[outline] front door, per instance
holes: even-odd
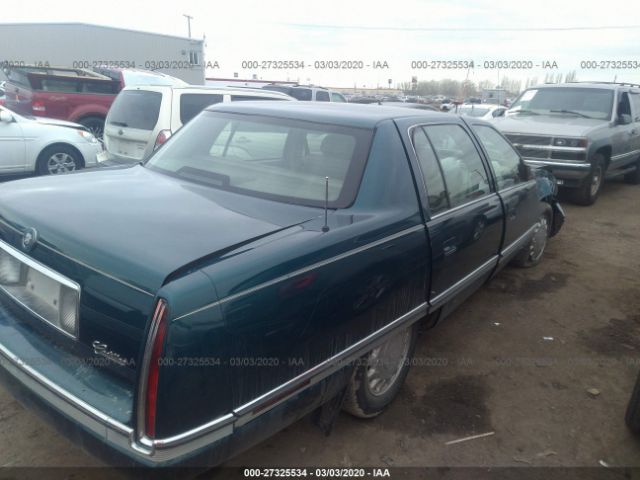
[[[445,315],[462,301],[485,281],[496,267],[503,228],[503,213],[500,198],[492,189],[486,167],[481,158],[477,146],[464,126],[456,123],[418,126],[412,129],[411,139],[419,165],[428,205],[427,227],[432,250],[432,267],[430,289],[428,293],[429,303],[434,310],[444,306]]]
[[[471,122],[472,127],[478,137],[492,168],[496,182],[496,187],[504,205],[505,215],[505,227],[504,238],[501,250],[501,258],[506,261],[513,257],[529,239],[537,224],[541,210],[541,205],[536,186],[536,181],[513,146],[495,129],[489,125],[476,122]]]

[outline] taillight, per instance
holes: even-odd
[[[46,107],[44,103],[40,101],[36,101],[32,103],[32,110],[33,112],[44,113],[46,112]]]
[[[141,373],[141,382],[138,417],[140,426],[144,425],[143,435],[151,438],[155,438],[156,428],[156,410],[158,389],[159,369],[163,350],[166,331],[166,323],[167,305],[164,300],[159,300],[153,316],[145,351]]]
[[[154,150],[158,148],[166,142],[171,136],[171,130],[166,129],[160,131],[156,139],[154,147]]]

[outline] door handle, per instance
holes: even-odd
[[[443,252],[445,256],[448,256],[454,254],[457,250],[456,239],[457,238],[453,237],[444,242],[443,245]]]

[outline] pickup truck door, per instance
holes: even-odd
[[[505,262],[512,258],[528,240],[533,232],[541,211],[541,202],[538,196],[535,179],[516,150],[506,138],[493,127],[483,123],[470,122],[473,129],[491,166],[498,193],[503,202],[505,214],[505,224],[504,239],[500,250],[501,262]]]
[[[631,106],[632,118],[632,127],[630,133],[631,150],[632,154],[630,156],[635,163],[640,157],[640,90],[634,90],[629,91],[629,97]]]
[[[19,123],[14,121],[10,123],[4,122],[0,122],[0,172],[5,173],[16,172],[20,172],[24,171],[26,167],[25,152],[25,141],[22,128]],[[9,112],[7,109],[3,111]]]
[[[633,121],[633,114],[636,115],[632,110],[629,91],[619,91],[616,101],[615,127],[613,127],[612,140],[612,153],[610,165],[608,171],[610,173],[616,170],[623,169],[635,161],[638,154],[633,152],[638,148],[635,146],[638,141],[640,134],[637,123]],[[621,123],[622,115],[628,115],[632,119],[631,123],[625,124]]]
[[[433,310],[443,307],[443,315],[447,314],[485,281],[496,268],[503,227],[503,212],[500,198],[492,189],[486,167],[479,152],[479,148],[465,126],[459,123],[421,124],[403,128],[402,121],[399,125],[416,173],[417,184],[422,198],[432,255],[430,286],[427,297]]]

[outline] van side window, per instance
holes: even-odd
[[[514,147],[497,132],[491,127],[484,125],[475,125],[473,127],[486,151],[496,176],[497,184],[499,190],[518,184],[527,180],[526,169]]]
[[[223,101],[223,94],[188,94],[186,93],[181,95],[180,100],[180,119],[182,124],[186,123],[198,114],[205,108],[213,104],[219,103]]]
[[[413,135],[413,143],[419,163],[427,192],[427,196],[431,215],[440,213],[448,209],[449,205],[445,187],[438,161],[426,135],[422,128],[415,128]]]
[[[436,125],[423,127],[432,144],[442,169],[451,207],[462,205],[490,193],[490,186],[487,173],[477,150],[468,133],[460,125],[451,124],[447,125]]]
[[[323,102],[329,102],[330,100],[329,93],[325,91],[319,90],[316,93],[316,101]]]

